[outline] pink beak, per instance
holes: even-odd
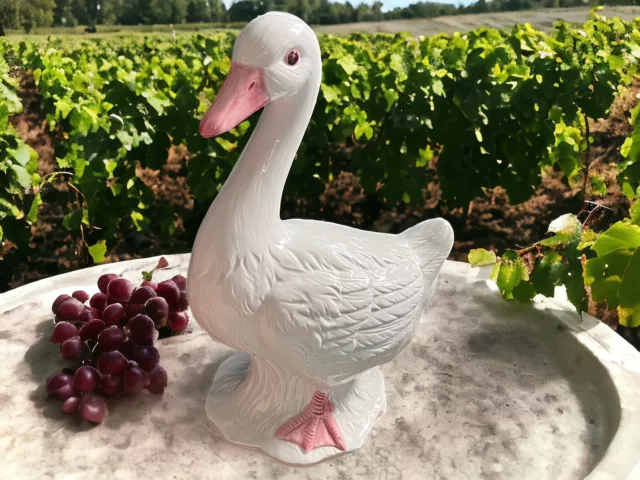
[[[232,63],[230,71],[216,97],[213,103],[202,119],[199,126],[199,133],[206,138],[214,137],[230,130],[261,108],[269,101],[264,80],[264,74],[262,69],[249,67],[236,63]]]

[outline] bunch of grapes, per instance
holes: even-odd
[[[76,369],[67,368],[50,376],[46,382],[46,392],[63,400],[61,411],[66,414],[79,413],[84,419],[94,423],[101,423],[107,414],[107,407],[104,396],[113,396],[122,392],[133,394],[146,390],[154,394],[162,394],[167,384],[167,372],[159,365],[160,355],[155,345],[160,330],[175,334],[184,331],[189,321],[187,311],[186,278],[180,274],[160,283],[145,279],[138,288],[130,281],[114,274],[103,274],[97,281],[99,292],[90,297],[84,290],[75,291],[71,296],[64,294],[57,297],[51,308],[56,316],[51,341],[59,344],[62,357],[75,363]]]

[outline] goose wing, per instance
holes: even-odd
[[[323,230],[316,236],[305,230],[304,245],[292,241],[279,252],[277,280],[263,302],[260,326],[262,338],[268,346],[267,355],[274,356],[273,360],[295,366],[308,376],[329,379],[333,383],[338,383],[367,369],[390,360],[407,344],[413,335],[423,309],[425,293],[424,277],[418,260],[406,241],[396,236],[361,232],[348,229],[348,233]]]

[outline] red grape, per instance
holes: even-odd
[[[54,327],[51,337],[51,341],[55,343],[62,343],[69,338],[78,335],[78,330],[76,326],[66,321],[62,321],[57,323]]]
[[[183,276],[178,274],[171,279],[178,287],[181,290],[186,290],[187,288],[187,281],[186,277]]]
[[[124,391],[128,393],[133,394],[141,392],[145,387],[145,371],[138,367],[130,365],[125,371],[123,378],[123,383]]]
[[[135,345],[131,339],[127,338],[120,346],[118,349],[128,360],[132,360],[135,355]]]
[[[129,330],[131,339],[136,345],[145,346],[152,346],[154,340],[153,336],[155,329],[155,324],[149,317],[143,314],[140,314],[131,319],[127,326]]]
[[[79,392],[70,384],[65,384],[58,389],[53,393],[61,400],[66,401],[68,398],[79,395]]]
[[[115,350],[125,341],[126,337],[124,330],[120,327],[114,325],[107,328],[101,332],[98,338],[98,343],[102,351],[111,351]]]
[[[62,343],[61,348],[61,354],[63,358],[70,360],[79,360],[83,353],[83,342],[81,339],[81,337],[76,335],[67,339]]]
[[[127,324],[131,317],[130,318],[127,314],[128,308],[128,304],[127,302],[123,302],[122,305],[124,309],[124,311],[121,323],[123,326]]]
[[[189,306],[187,294],[186,290],[181,290],[180,293],[180,297],[177,305],[175,309],[176,311],[180,312],[185,311],[187,310]]]
[[[85,307],[85,308],[79,315],[77,320],[80,322],[85,323],[93,319],[100,319],[101,317],[101,312],[97,309],[89,307]]]
[[[163,394],[168,382],[167,374],[163,367],[157,365],[149,374],[150,380],[150,384],[145,388],[154,394]]]
[[[131,295],[129,302],[131,304],[144,304],[148,300],[157,296],[155,290],[148,286],[142,286],[135,289]]]
[[[153,345],[158,336],[157,326],[169,325],[174,333],[182,332],[188,324],[187,310],[189,305],[186,289],[187,279],[182,275],[176,275],[171,279],[157,284],[151,281],[145,281],[138,287],[128,280],[115,274],[104,274],[97,279],[100,292],[91,296],[84,290],[75,290],[72,296],[64,294],[57,297],[52,306],[56,321],[51,336],[52,341],[60,344],[62,357],[69,360],[80,361],[82,366],[76,370],[66,369],[50,376],[46,382],[45,391],[63,401],[61,411],[66,414],[72,414],[77,411],[85,419],[94,423],[101,423],[108,413],[105,399],[94,392],[106,395],[115,395],[121,391],[137,393],[147,388],[152,394],[163,394],[168,382],[167,373],[159,364],[161,354]]]
[[[58,317],[66,319],[77,319],[80,313],[84,310],[84,306],[81,302],[74,298],[69,298],[61,303],[58,308],[57,313]]]
[[[158,327],[164,326],[169,312],[169,306],[166,300],[162,297],[157,297],[149,300],[145,303],[144,308],[145,313],[151,318]]]
[[[127,359],[120,351],[110,351],[101,353],[97,361],[98,370],[103,374],[116,375],[120,375],[124,371],[127,366]]]
[[[100,319],[92,319],[86,323],[82,326],[79,332],[80,338],[84,341],[91,340],[95,340],[99,337],[97,336],[107,327],[104,321]]]
[[[99,379],[100,375],[98,371],[93,367],[89,366],[83,366],[78,369],[75,373],[73,379],[72,385],[76,390],[83,391],[93,391],[98,384]]]
[[[106,294],[101,292],[98,292],[91,297],[90,302],[91,307],[96,309],[101,312],[103,311],[107,304],[108,298]]]
[[[79,301],[84,304],[88,299],[89,301],[89,294],[82,290],[78,290],[73,292],[72,297],[77,299]]]
[[[117,375],[102,375],[99,384],[99,389],[103,394],[108,395],[114,395],[118,393],[121,389],[122,383],[122,378]]]
[[[107,294],[108,285],[110,281],[116,278],[118,278],[118,275],[112,274],[104,274],[99,277],[97,284],[99,289],[103,294]]]
[[[187,312],[170,312],[168,318],[168,324],[173,333],[180,333],[185,330],[188,324],[189,320]]]
[[[112,299],[118,302],[127,302],[131,296],[132,293],[135,288],[134,284],[126,278],[119,277],[110,281],[108,285],[107,292],[108,296]]]
[[[142,304],[136,304],[130,303],[127,305],[126,312],[126,317],[128,318],[132,318],[141,313],[144,313],[144,305]]]
[[[141,286],[146,286],[151,287],[154,291],[157,290],[158,286],[157,282],[149,281],[146,280],[141,283]]]
[[[146,371],[150,371],[158,365],[160,360],[160,355],[158,350],[152,346],[147,347],[139,347],[135,349],[133,357],[136,362]]]
[[[84,419],[93,423],[99,423],[103,421],[108,412],[105,400],[100,396],[92,392],[88,392],[83,394],[79,404],[79,411],[83,419]]]
[[[66,399],[63,403],[61,407],[61,409],[62,413],[67,414],[71,414],[77,411],[80,400],[80,398],[78,397],[73,396]]]
[[[48,394],[52,394],[62,387],[62,386],[71,384],[72,376],[66,373],[62,372],[58,372],[48,377],[45,386],[45,390]]]
[[[107,306],[102,313],[102,319],[107,326],[117,325],[121,325],[124,316],[125,310],[121,304],[117,303],[112,304]]]
[[[61,304],[72,297],[66,294],[61,294],[63,295],[59,295],[53,303],[52,306],[52,312],[56,315],[58,314],[58,310]]]
[[[157,292],[156,292],[158,296],[165,298],[170,308],[171,309],[175,309],[179,301],[180,297],[180,290],[176,284],[171,280],[167,280],[158,284]]]

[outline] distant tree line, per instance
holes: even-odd
[[[533,8],[581,6],[588,4],[603,3],[614,5],[639,5],[640,0],[524,0],[479,0],[468,6],[457,6],[433,2],[417,2],[405,7],[385,11],[382,2],[353,4],[349,2],[341,3],[322,0],[237,0],[227,9],[221,0],[0,0],[0,36],[4,33],[3,27],[29,30],[34,27],[120,24],[124,25],[237,22],[246,22],[268,11],[277,10],[293,13],[311,24],[330,24],[401,19],[424,18],[465,13],[475,13],[523,10]]]

